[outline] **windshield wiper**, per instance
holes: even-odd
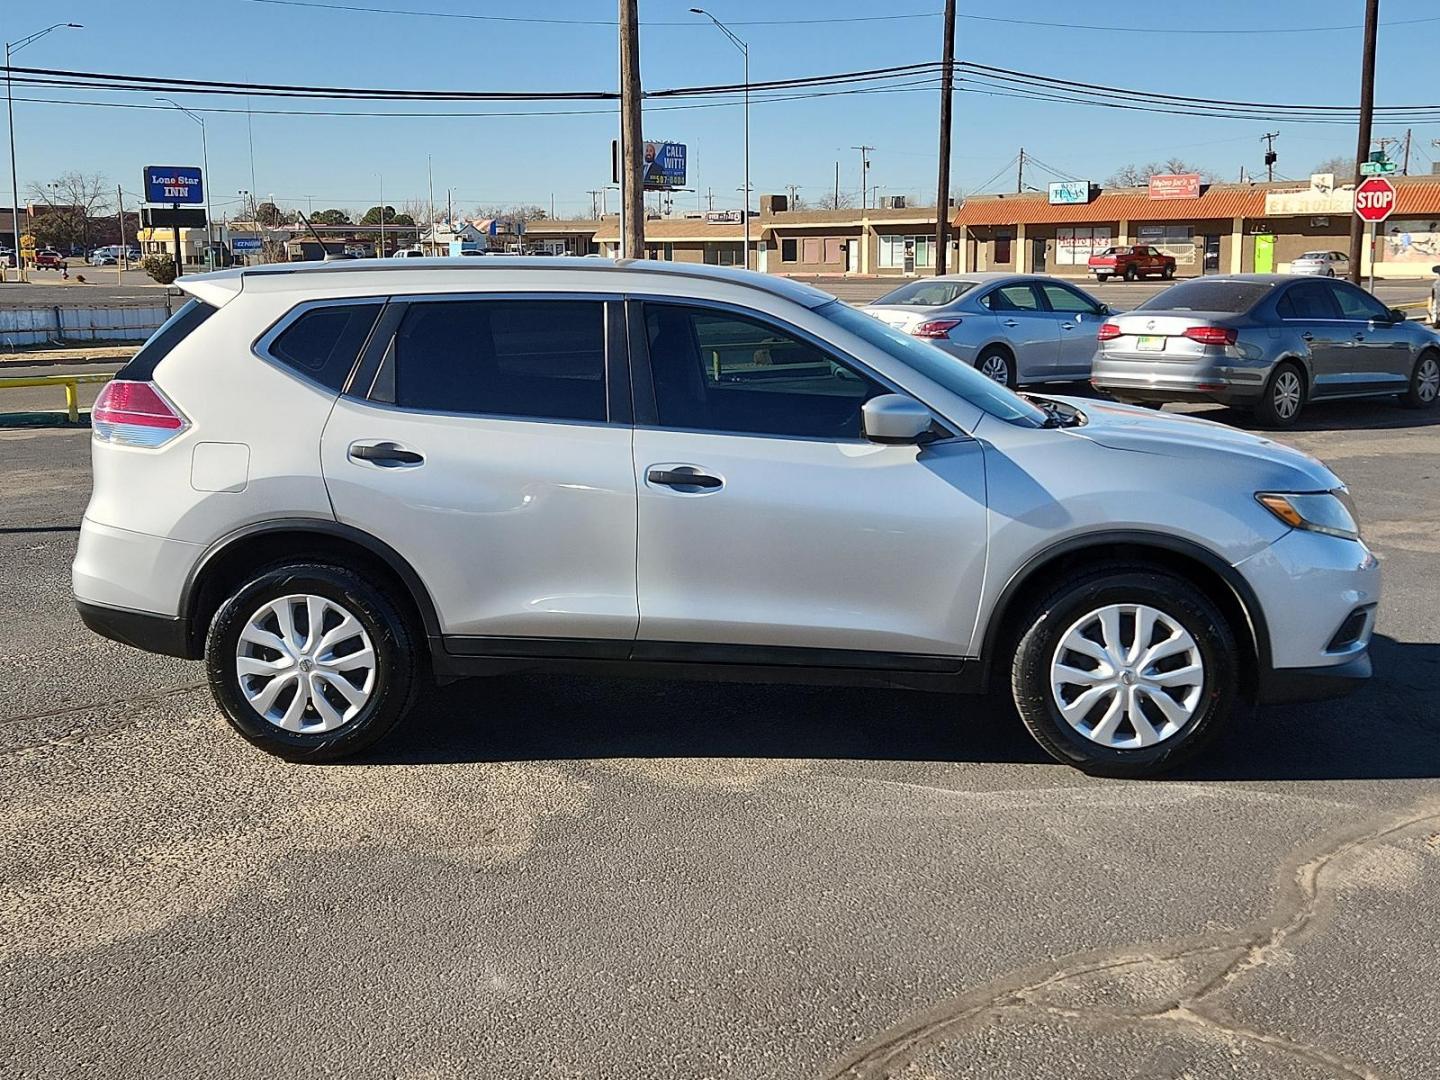
[[[1046,414],[1046,419],[1042,426],[1046,428],[1061,428],[1080,425],[1083,421],[1083,414],[1078,410],[1068,410],[1059,403],[1050,399],[1027,394],[1020,395],[1041,410]]]

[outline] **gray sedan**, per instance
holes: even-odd
[[[937,277],[909,282],[861,309],[897,329],[935,344],[1000,383],[1013,387],[1026,383],[1075,381],[1088,378],[1097,345],[1097,330],[1111,310],[1079,287],[1048,276],[993,273],[975,273]]]
[[[1185,281],[1147,300],[1135,310],[1104,322],[1091,382],[1121,401],[1156,404],[1172,401],[1213,401],[1254,410],[1260,421],[1271,426],[1291,426],[1309,400],[1394,395],[1413,408],[1433,408],[1440,392],[1440,336],[1345,280],[1284,275],[1238,275]]]

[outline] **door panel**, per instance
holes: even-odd
[[[606,423],[605,316],[599,301],[462,299],[409,302],[373,384],[389,402],[339,399],[320,439],[321,464],[336,517],[386,542],[409,561],[430,591],[445,634],[633,639],[639,619],[635,588],[635,486],[629,425]]]
[[[1299,336],[1310,355],[1313,384],[1311,388],[1312,396],[1321,397],[1337,391],[1351,365],[1354,342],[1352,332],[1341,316],[1329,286],[1319,279],[1292,284],[1277,303],[1277,311],[1288,331]]]
[[[998,286],[980,298],[980,302],[993,312],[996,335],[1010,346],[1016,357],[1017,376],[1021,381],[1054,378],[1060,361],[1060,329],[1051,312],[1046,310],[1037,290],[1027,283]]]
[[[1332,290],[1352,343],[1349,368],[1337,385],[1337,391],[1386,388],[1389,383],[1400,389],[1409,379],[1411,367],[1410,346],[1407,333],[1399,324],[1391,324],[1387,307],[1369,293],[1346,282],[1326,282]]]
[[[1098,305],[1082,294],[1068,286],[1046,281],[1039,286],[1048,303],[1059,334],[1059,357],[1055,373],[1062,377],[1085,377],[1090,373],[1098,344],[1097,337],[1099,326],[1105,321]]]

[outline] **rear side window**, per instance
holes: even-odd
[[[116,378],[122,380],[147,381],[152,378],[156,366],[178,346],[185,338],[214,313],[218,309],[192,298],[175,312],[146,342],[129,363],[116,374]]]
[[[327,305],[307,309],[278,334],[267,350],[270,356],[292,370],[337,391],[343,388],[383,305],[378,301],[372,303]]]
[[[1294,285],[1286,292],[1277,305],[1277,311],[1283,319],[1319,320],[1330,320],[1338,317],[1338,310],[1332,303],[1330,291],[1326,286],[1317,281]]]
[[[421,301],[410,305],[392,343],[396,405],[444,413],[605,422],[606,418],[604,304],[598,301],[544,300]]]
[[[1265,282],[1198,279],[1176,285],[1150,298],[1134,310],[1177,311],[1198,311],[1232,313],[1247,312],[1270,291],[1271,285]]]

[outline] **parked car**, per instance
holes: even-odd
[[[102,247],[94,250],[86,258],[87,265],[96,266],[114,265],[118,262],[119,254],[118,250],[112,247]]]
[[[64,268],[68,263],[68,259],[55,249],[44,249],[36,251],[31,261],[36,268]]]
[[[999,383],[1012,387],[1029,383],[1083,380],[1089,376],[1099,327],[1111,309],[1080,288],[1049,276],[994,273],[976,273],[934,277],[906,283],[861,309],[895,328],[936,345]]]
[[[1176,270],[1176,259],[1149,245],[1134,245],[1130,246],[1112,246],[1100,254],[1091,256],[1088,261],[1089,271],[1101,284],[1116,275],[1127,281],[1133,281],[1140,277],[1155,276],[1167,279],[1173,278]]]
[[[420,258],[425,257],[425,253],[423,249],[418,246],[403,248],[397,250],[392,254],[391,258]]]
[[[1345,280],[1272,275],[1238,275],[1203,278],[1177,284],[1149,299],[1132,312],[1108,320],[1099,330],[1100,347],[1091,379],[1093,385],[1122,401],[1158,404],[1171,401],[1214,401],[1254,410],[1260,421],[1276,428],[1294,424],[1309,400],[1390,395],[1417,409],[1434,407],[1440,385],[1440,336]]]
[[[1303,254],[1291,262],[1290,273],[1298,275],[1306,275],[1332,277],[1343,277],[1348,275],[1350,267],[1348,255],[1337,251],[1312,251]]]
[[[1219,727],[1242,691],[1266,702],[1335,694],[1366,679],[1380,577],[1337,476],[1309,455],[1221,425],[1094,400],[1021,397],[930,345],[803,284],[736,269],[666,263],[517,258],[443,261],[408,269],[362,262],[240,269],[179,279],[192,298],[104,388],[92,411],[94,479],[72,574],[81,617],[99,633],[153,651],[205,660],[213,693],[232,725],[259,748],[299,760],[337,760],[375,743],[406,713],[424,674],[448,678],[522,670],[576,670],[964,690],[1007,685],[1030,732],[1056,760],[1111,775],[1147,775],[1195,753]]]
[[[1432,273],[1436,274],[1437,278],[1432,284],[1428,305],[1428,314],[1430,325],[1435,328],[1440,329],[1440,265],[1432,266]]]

